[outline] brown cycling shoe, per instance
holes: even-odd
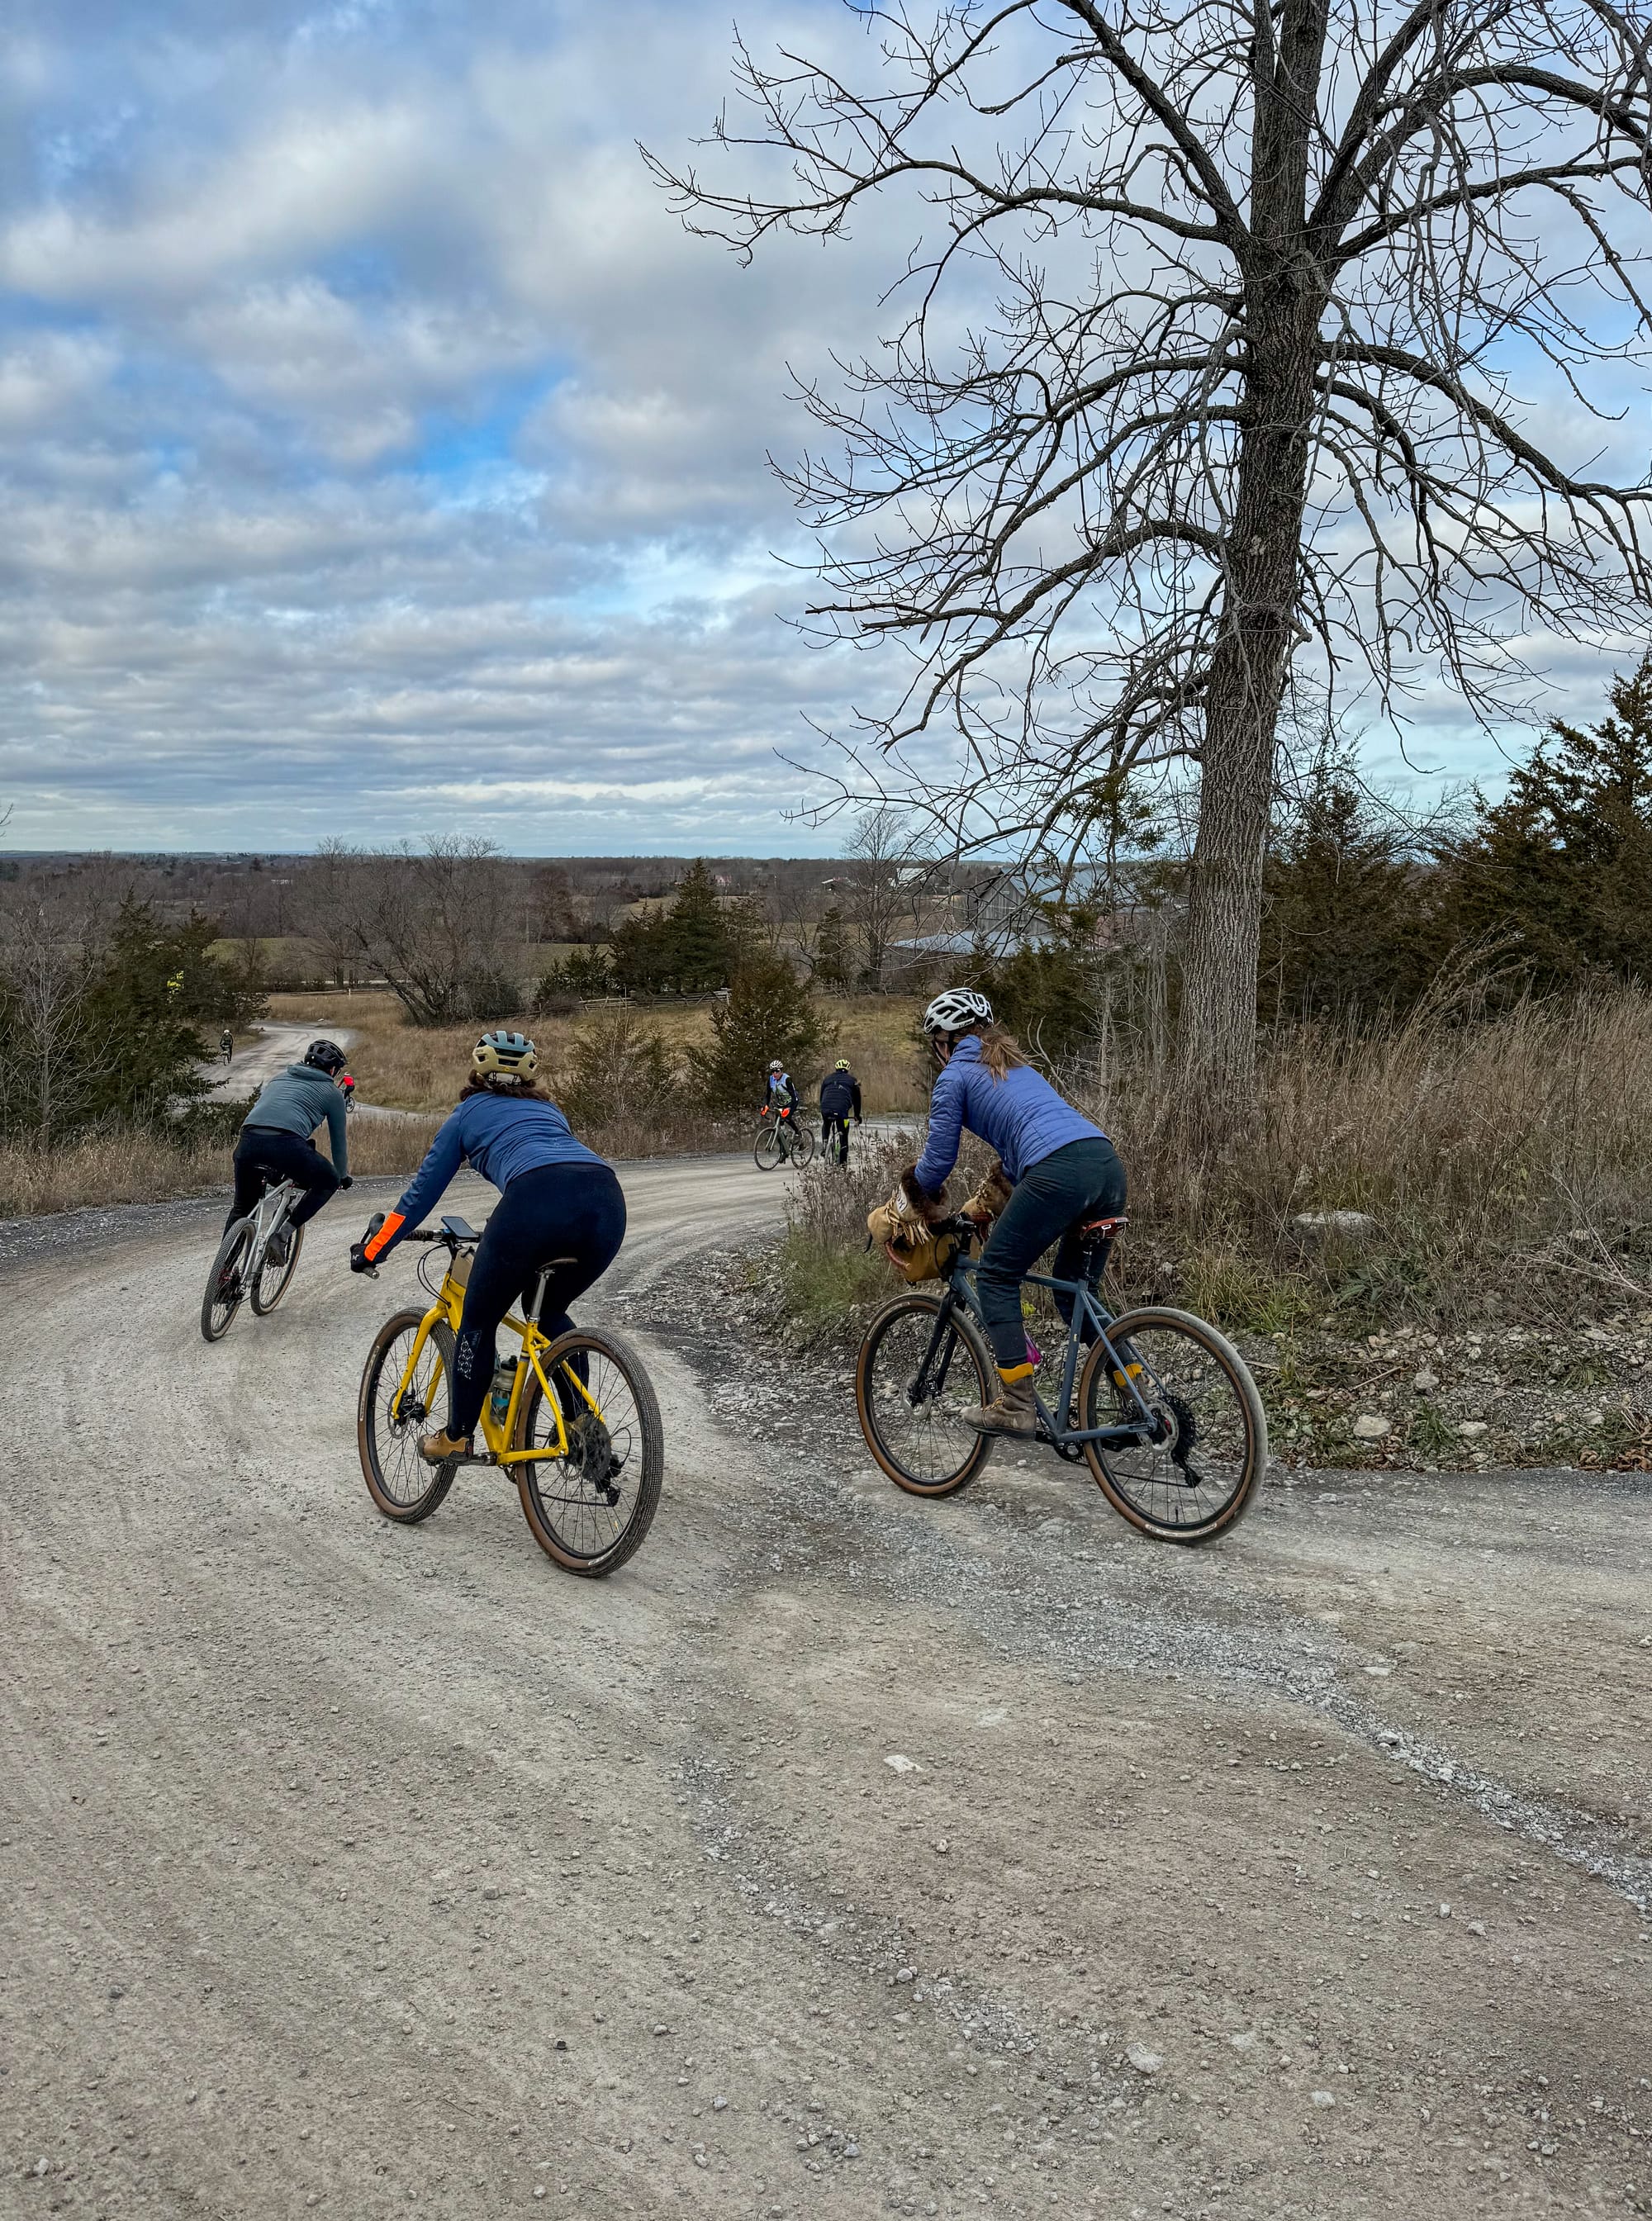
[[[439,1464],[456,1457],[468,1455],[471,1451],[471,1438],[451,1437],[445,1430],[421,1437],[419,1444],[420,1454],[424,1460],[432,1464]]]
[[[1001,1382],[999,1394],[992,1403],[981,1409],[966,1411],[960,1415],[964,1424],[982,1435],[1030,1439],[1036,1434],[1037,1415],[1031,1372],[1017,1380]]]

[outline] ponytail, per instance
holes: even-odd
[[[980,1059],[996,1084],[1001,1082],[1011,1069],[1026,1066],[1028,1061],[1008,1029],[996,1023],[989,1023],[976,1029],[981,1044]]]

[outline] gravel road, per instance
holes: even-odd
[[[286,1304],[208,1349],[195,1323],[216,1217],[198,1208],[91,1215],[0,1252],[0,1285],[36,1322],[7,1370],[3,1407],[15,1451],[0,1514],[0,2215],[241,2216],[762,2216],[1429,2217],[1652,2212],[1652,1654],[1645,1480],[1575,1473],[1329,1478],[1269,1488],[1237,1534],[1196,1555],[1137,1539],[1064,1467],[1003,1461],[956,1502],[915,1504],[872,1477],[837,1365],[773,1358],[745,1311],[737,1257],[779,1214],[784,1184],[732,1160],[625,1167],[632,1235],[589,1310],[644,1342],[668,1419],[667,1492],[645,1549],[610,1583],[573,1581],[542,1559],[504,1486],[466,1473],[434,1521],[401,1531],[373,1515],[354,1460],[354,1384],[373,1326],[416,1288],[409,1261],[354,1282],[346,1247],[375,1198],[360,1191],[316,1223]]]
[[[248,1096],[292,1063],[301,1061],[310,1042],[321,1036],[316,1025],[266,1020],[233,1051],[231,1063],[227,1067],[216,1057],[201,1067],[202,1075],[211,1083],[212,1092],[239,1099]],[[340,1029],[329,1036],[347,1048],[354,1039],[354,1031]]]

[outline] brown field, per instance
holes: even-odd
[[[16,1144],[0,1145],[0,1220],[66,1210],[179,1198],[228,1188],[232,1179],[228,1142],[178,1145],[161,1136],[126,1130],[93,1136],[48,1150]],[[434,1118],[403,1122],[354,1120],[350,1133],[351,1172],[360,1175],[406,1173],[416,1168],[436,1129]]]
[[[399,1004],[387,991],[273,995],[269,1001],[271,1018],[352,1030],[351,1065],[366,1102],[434,1114],[452,1107],[478,1031],[476,1024],[421,1029],[406,1023]],[[865,1106],[869,1112],[919,1110],[928,1098],[920,1082],[921,1060],[910,1035],[920,1005],[918,998],[892,996],[835,999],[823,1005],[829,1020],[837,1029],[837,1042],[825,1052],[820,1072],[795,1074],[808,1100],[817,1080],[836,1055],[848,1055],[861,1080]],[[636,1005],[640,1023],[656,1030],[675,1048],[710,1039],[709,1004]],[[564,1065],[580,1019],[523,1014],[510,1022],[530,1033],[554,1071]]]

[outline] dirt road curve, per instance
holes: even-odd
[[[291,1063],[301,1060],[310,1041],[319,1037],[316,1025],[266,1021],[241,1042],[227,1067],[216,1057],[202,1067],[203,1076],[211,1082],[213,1092],[239,1098],[248,1096]],[[347,1048],[354,1035],[347,1029],[330,1035]]]
[[[374,1517],[354,1465],[354,1387],[372,1326],[412,1286],[410,1267],[356,1284],[344,1267],[359,1209],[320,1221],[284,1310],[205,1348],[195,1317],[215,1221],[197,1209],[0,1273],[14,1323],[3,1404],[11,1456],[0,1498],[0,2215],[238,2216],[962,2215],[1442,2217],[1652,2212],[1649,1766],[1648,1485],[1624,1476],[1398,1477],[1275,1490],[1224,1545],[1192,1555],[1137,1541],[1063,1469],[998,1467],[963,1501],[917,1505],[872,1480],[835,1405],[763,1358],[722,1389],[704,1250],[742,1240],[779,1205],[779,1182],[718,1162],[628,1171],[634,1235],[598,1308],[645,1340],[671,1430],[666,1500],[650,1542],[613,1582],[575,1582],[543,1561],[501,1485],[464,1477],[436,1519],[405,1532]]]

